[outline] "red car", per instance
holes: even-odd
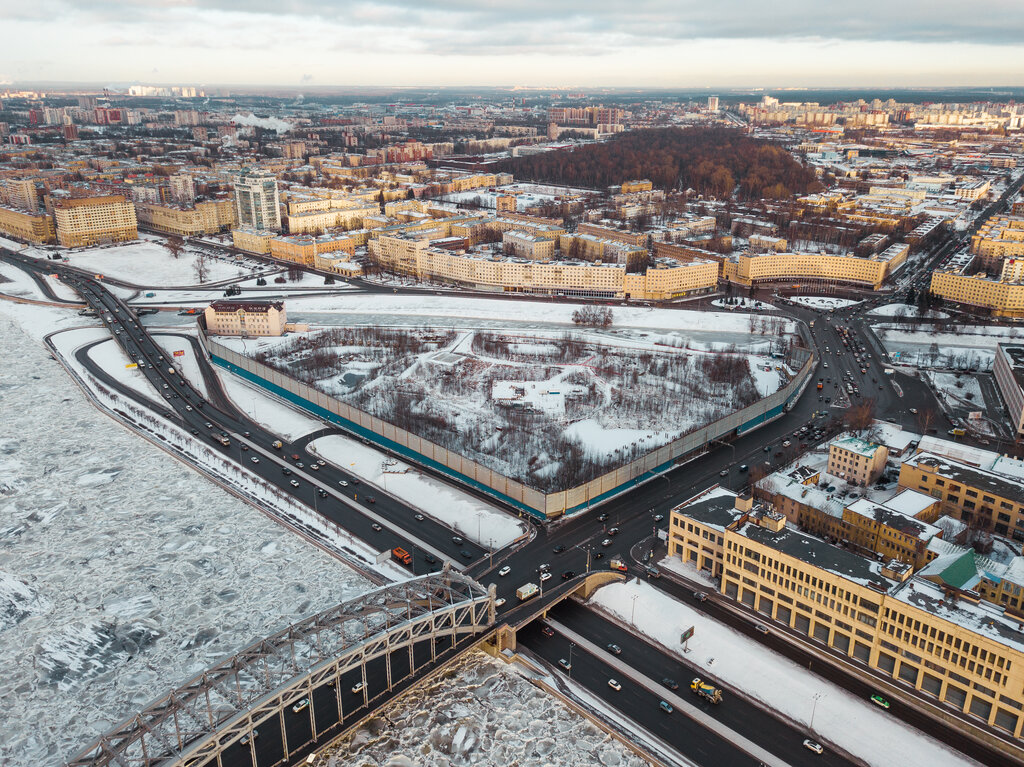
[[[544,626],[542,629],[543,634],[548,637],[554,637],[554,632],[552,628],[548,626]]]

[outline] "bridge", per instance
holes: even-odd
[[[69,767],[270,767],[293,764],[347,732],[384,705],[484,639],[493,639],[496,651],[515,651],[516,631],[576,592],[586,597],[599,586],[625,577],[614,571],[592,572],[561,584],[540,597],[507,607],[499,627],[496,616],[495,586],[487,588],[446,565],[442,571],[385,586],[307,618],[249,646],[148,705],[145,710],[119,724],[65,763]]]
[[[235,764],[265,767],[290,763],[343,733],[379,706],[480,640],[495,623],[494,593],[446,566],[442,571],[385,586],[307,618],[249,646],[150,704],[145,710],[116,726],[66,763],[72,767],[228,767]]]

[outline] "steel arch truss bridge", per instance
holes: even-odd
[[[443,571],[382,587],[303,620],[248,647],[177,688],[104,735],[66,763],[71,767],[182,767],[283,764],[343,732],[385,700],[412,684],[425,668],[433,669],[485,635],[495,622],[494,595],[473,580],[446,567]]]

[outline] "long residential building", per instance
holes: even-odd
[[[824,253],[775,252],[741,253],[723,260],[723,278],[745,286],[772,282],[810,280],[866,286],[876,290],[880,288],[885,279],[895,272],[905,261],[909,252],[909,246],[903,243],[896,243],[880,253],[862,257],[851,255],[835,255]]]
[[[1011,428],[1018,439],[1024,437],[1024,345],[998,344],[993,369],[995,380],[1009,415]]]
[[[137,239],[137,221],[133,203],[120,195],[99,197],[68,198],[53,203],[58,244],[67,247],[79,247]]]
[[[36,213],[7,207],[0,207],[0,232],[18,239],[40,244],[47,244],[55,241],[55,227],[53,217],[48,214],[41,212]]]
[[[190,236],[223,232],[229,230],[237,224],[236,211],[232,198],[196,202],[194,206],[184,206],[168,204],[136,202],[135,207],[138,221],[160,232],[182,236]]]
[[[973,264],[969,258],[955,262],[945,269],[933,271],[930,286],[930,291],[948,301],[1003,317],[1024,317],[1024,258],[1006,258],[1001,260],[998,274],[991,276],[986,272],[973,272]]]
[[[1001,606],[984,601],[974,588],[979,578],[972,551],[939,541],[940,553],[913,577],[911,564],[865,557],[789,527],[785,517],[771,509],[716,486],[672,509],[668,540],[669,554],[721,581],[720,593],[762,615],[867,668],[888,675],[894,685],[931,698],[955,711],[1020,738],[1024,721],[1024,643],[1017,618],[1007,618]]]
[[[429,240],[395,236],[382,236],[370,241],[369,252],[372,260],[383,269],[419,279],[461,284],[481,290],[537,294],[652,300],[666,300],[713,290],[717,284],[717,264],[710,261],[693,261],[686,264],[664,259],[641,273],[629,273],[625,264],[595,263],[580,261],[536,261],[522,258],[459,253],[432,246]]]

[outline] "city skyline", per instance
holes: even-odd
[[[228,0],[198,0],[188,3],[153,2],[140,6],[116,1],[86,4],[72,0],[48,0],[38,4],[4,9],[10,35],[0,60],[0,81],[153,82],[189,81],[203,84],[293,86],[461,86],[760,87],[1003,85],[1019,83],[1024,72],[1024,7],[999,0],[987,1],[965,18],[962,6],[903,3],[896,9],[875,1],[863,5],[856,16],[797,0],[767,9],[735,2],[727,15],[692,3],[641,2],[624,11],[609,3],[518,4],[514,14],[496,3],[404,4],[400,2],[249,4],[244,8]]]

